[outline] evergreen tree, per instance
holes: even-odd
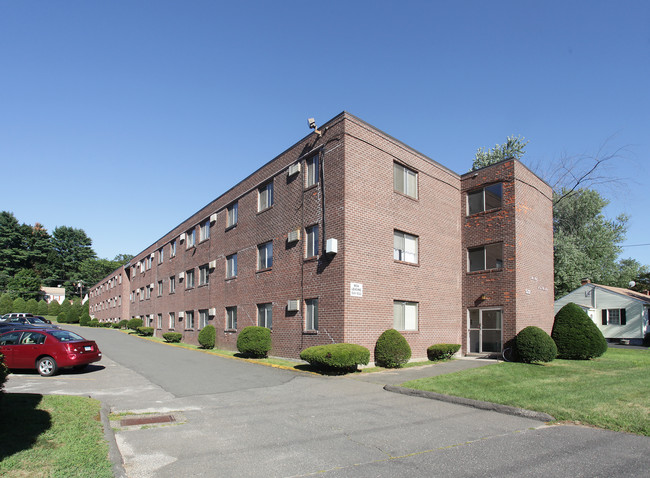
[[[13,301],[12,312],[20,313],[24,313],[26,308],[26,303],[24,299],[20,297],[18,297]]]
[[[60,310],[60,305],[56,300],[52,300],[48,305],[48,308],[47,315],[52,316],[58,316],[58,314]]]
[[[515,159],[519,160],[525,153],[525,146],[530,142],[519,136],[508,136],[505,144],[496,144],[495,147],[486,152],[484,148],[479,148],[476,153],[474,161],[471,170],[473,171],[507,159]]]
[[[31,313],[33,315],[38,315],[38,303],[36,299],[34,298],[30,298],[26,303],[26,311],[27,313]]]
[[[48,315],[48,305],[46,301],[41,299],[38,303],[37,315],[43,316]]]
[[[7,293],[3,293],[0,297],[0,315],[3,315],[11,312],[13,307],[13,300],[9,294]]]
[[[21,297],[27,300],[31,298],[36,298],[40,296],[41,281],[33,270],[29,269],[21,269],[13,278],[9,280],[7,287],[9,292],[12,297]]]

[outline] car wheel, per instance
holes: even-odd
[[[57,373],[58,367],[55,360],[52,357],[46,356],[39,359],[37,363],[37,369],[40,375],[45,376],[51,376]]]

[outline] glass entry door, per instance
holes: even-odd
[[[468,333],[469,353],[474,353],[501,352],[502,348],[502,311],[499,309],[470,309],[468,320]]]

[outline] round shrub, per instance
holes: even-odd
[[[460,349],[461,345],[459,344],[434,344],[427,349],[427,355],[429,360],[434,361],[440,360],[449,359]]]
[[[128,328],[129,320],[126,319],[122,319],[124,320],[120,320],[116,325],[117,325],[117,328],[124,329]]]
[[[396,329],[387,329],[378,339],[375,348],[375,361],[376,365],[388,368],[400,368],[411,358],[411,349],[405,338]]]
[[[368,365],[371,354],[367,348],[355,344],[339,343],[309,347],[301,352],[300,358],[306,361],[315,367],[327,370],[332,370],[351,371],[356,370],[358,365]]]
[[[90,315],[86,312],[83,312],[79,320],[79,324],[82,326],[88,326],[88,325],[91,320],[91,319]]]
[[[202,348],[207,349],[211,349],[215,347],[216,331],[214,325],[207,325],[200,331],[198,337],[198,341]]]
[[[268,328],[257,326],[247,326],[240,333],[237,340],[237,348],[239,352],[245,355],[256,358],[261,358],[266,357],[271,348],[271,332]]]
[[[100,327],[101,324],[100,323],[98,320],[99,319],[92,319],[88,324],[89,327]]]
[[[128,321],[127,326],[130,329],[137,332],[138,328],[143,326],[143,322],[142,319],[138,318],[133,318]]]
[[[557,346],[558,354],[558,358],[573,360],[586,360],[603,355],[607,349],[607,343],[602,333],[588,315],[581,307],[574,303],[568,303],[556,314],[551,336]]]
[[[112,325],[115,325],[110,322],[103,322],[99,324],[104,328],[110,328],[114,326]]]
[[[554,341],[545,331],[538,327],[532,326],[528,326],[517,334],[516,339],[516,347],[519,361],[526,363],[543,362],[549,362],[555,359],[557,355],[557,348]]]
[[[153,336],[154,328],[152,327],[146,327],[142,326],[144,327],[138,327],[137,330],[138,334],[144,336]]]
[[[163,333],[163,336],[164,340],[170,343],[177,343],[181,342],[182,337],[182,333],[172,332],[165,332],[167,333]]]

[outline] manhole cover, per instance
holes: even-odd
[[[159,415],[155,416],[151,416],[127,417],[120,419],[120,426],[132,426],[154,424],[172,423],[176,421],[175,417],[172,415]]]

